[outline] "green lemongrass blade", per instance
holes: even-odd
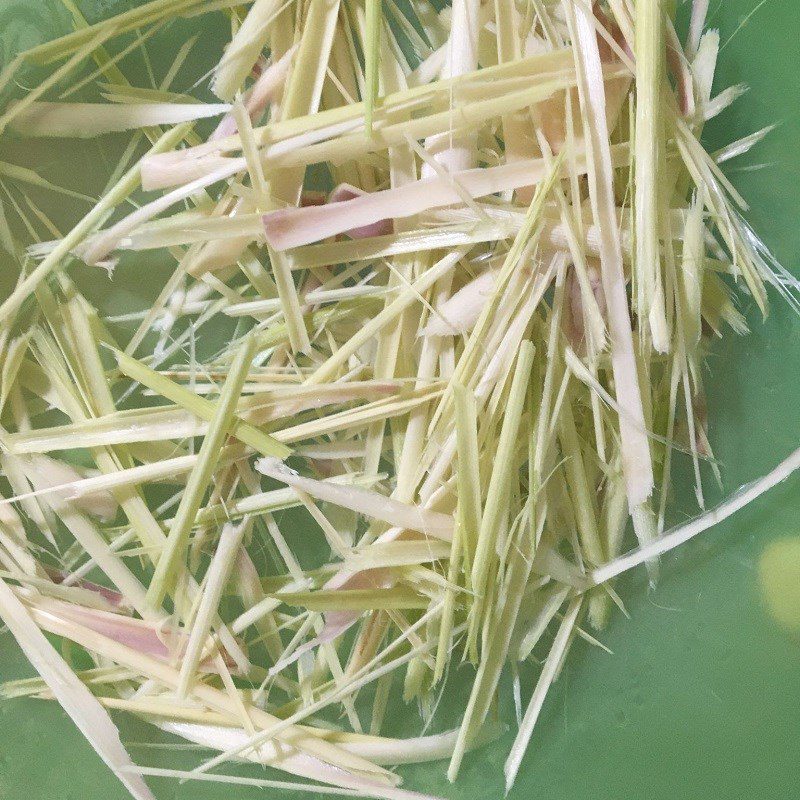
[[[288,79],[281,105],[281,117],[285,120],[318,111],[323,84],[327,71],[339,7],[339,0],[310,0],[293,69]],[[289,269],[282,254],[269,249],[274,278],[282,304],[292,349],[296,352],[306,352],[311,346],[303,320],[296,288]],[[303,168],[290,168],[282,163],[270,179],[270,192],[277,202],[295,205],[299,202],[305,172]]]
[[[214,418],[218,404],[200,397],[148,367],[133,357],[112,348],[120,370],[131,379],[138,382],[175,403],[200,418],[209,422]],[[234,416],[229,433],[261,454],[285,459],[292,451],[269,435]],[[242,377],[243,382],[246,378],[246,371]]]
[[[0,134],[4,132],[8,125],[16,119],[34,104],[36,100],[78,66],[92,51],[113,34],[114,28],[110,26],[99,31],[69,58],[64,64],[54,71],[44,80],[26,94],[24,98],[10,105],[0,117]]]
[[[195,464],[190,474],[175,517],[170,526],[168,536],[157,562],[154,574],[147,591],[148,598],[153,605],[160,605],[170,587],[175,585],[177,567],[184,557],[191,528],[217,464],[219,453],[229,431],[233,426],[235,408],[255,352],[255,340],[250,336],[239,350],[221,391]],[[185,691],[186,686],[182,680],[181,687]]]
[[[463,247],[445,256],[408,287],[404,287],[399,296],[374,317],[343,345],[322,365],[310,376],[306,379],[306,383],[311,384],[323,383],[329,380],[353,354],[376,334],[402,314],[405,310],[418,301],[419,296],[423,294],[442,277],[452,271],[469,248]]]
[[[0,499],[0,506],[6,504],[52,493],[60,493],[69,501],[118,488],[136,486],[142,483],[164,481],[174,478],[177,483],[182,482],[180,476],[191,470],[197,460],[197,455],[185,455],[122,469],[110,473],[57,484],[6,499]]]
[[[49,579],[0,570],[0,579],[17,582],[21,585],[31,586],[44,595],[85,607],[103,611],[118,612],[119,607],[104,599],[102,595],[95,591],[74,586],[67,586],[60,583],[55,583]]]
[[[30,337],[30,332],[26,335],[17,337],[8,342],[3,342],[0,346],[0,358],[2,362],[0,369],[0,415],[2,413],[28,349]]]
[[[25,60],[38,64],[47,64],[74,52],[99,35],[119,35],[133,29],[155,23],[162,19],[175,17],[195,7],[203,5],[208,0],[150,0],[152,1],[87,27],[83,27],[73,32],[31,48],[22,54]]]
[[[261,731],[247,741],[240,743],[196,768],[193,773],[201,774],[246,750],[280,736],[283,731],[325,707],[354,692],[362,686],[376,680],[419,655],[431,649],[431,643],[418,643],[407,653],[379,666],[382,660],[405,641],[413,641],[417,629],[429,619],[433,612],[429,611],[416,622],[404,630],[403,634],[386,647],[345,682],[338,687],[329,695],[307,705],[276,724],[271,728]]]
[[[410,112],[431,107],[446,111],[462,89],[476,85],[484,90],[484,97],[497,94],[498,82],[512,77],[530,82],[551,82],[553,74],[573,73],[572,78],[562,78],[557,88],[565,88],[574,84],[574,65],[570,48],[563,49],[524,58],[512,63],[489,67],[437,82],[433,85],[407,88],[388,94],[381,99],[380,115],[390,120],[400,111]],[[312,132],[322,131],[324,140],[329,138],[334,130],[339,133],[356,129],[364,118],[364,103],[360,102],[288,119],[284,118],[254,130],[256,141],[261,147]],[[186,154],[195,156],[216,152],[229,152],[241,148],[241,140],[237,133]]]
[[[516,738],[504,767],[507,793],[511,788],[516,778],[522,759],[527,748],[547,693],[556,677],[558,668],[569,646],[573,629],[576,624],[581,605],[581,598],[575,598],[569,606],[559,629],[537,683]]]
[[[237,92],[241,90],[245,81],[259,57],[270,36],[270,24],[282,7],[282,3],[277,0],[255,0],[238,30],[227,46],[222,59],[215,69],[215,74],[211,87],[213,92],[222,99],[229,102],[233,100]]]
[[[159,612],[146,599],[145,591],[140,581],[109,545],[94,523],[69,502],[58,496],[49,496],[46,504],[58,516],[75,539],[131,605],[146,619],[152,619],[159,616]],[[5,451],[1,457],[4,471],[11,480],[19,468],[16,457],[13,456],[4,440],[2,444]],[[46,486],[39,473],[28,470],[25,475],[27,487],[28,481],[37,492]],[[42,528],[45,524],[46,517],[42,517]]]
[[[381,39],[382,15],[381,0],[366,0],[366,39],[364,43],[365,59],[365,92],[364,103],[365,127],[367,136],[372,136],[373,112],[379,92],[379,63],[381,47]]]
[[[151,442],[179,439],[201,435],[207,430],[207,424],[190,415],[182,408],[156,408],[119,412],[64,425],[11,434],[8,438],[15,453],[32,453],[79,448],[90,448],[146,441]]]
[[[484,647],[478,669],[448,769],[448,777],[452,782],[458,774],[462,758],[467,748],[480,736],[507,657],[512,638],[514,627],[525,592],[533,561],[533,536],[521,524],[515,541],[511,543],[510,561],[502,588],[498,595],[500,606],[490,613],[491,629],[488,634],[488,643]],[[527,395],[527,386],[523,391]]]
[[[572,4],[564,2],[568,25],[573,39],[579,90],[582,106],[590,110],[583,120],[588,159],[592,167],[589,171],[589,192],[593,215],[603,235],[601,246],[601,277],[608,306],[608,317],[614,380],[619,403],[627,413],[619,416],[619,428],[624,456],[625,474],[631,511],[646,507],[654,485],[652,459],[646,434],[642,396],[634,351],[630,313],[627,300],[614,193],[610,146],[606,133],[607,125],[604,88],[598,74],[600,57],[595,29],[592,24],[594,16],[583,7],[575,9]],[[645,536],[646,530],[639,525],[636,535]]]
[[[126,771],[130,773],[147,777],[170,778],[177,780],[181,784],[187,781],[196,781],[217,784],[283,791],[303,792],[310,795],[323,793],[330,796],[338,796],[353,797],[352,789],[297,782],[222,774],[214,774],[196,773],[182,770],[135,765]],[[136,712],[136,706],[132,705],[129,710]],[[116,698],[105,699],[111,704]]]
[[[459,523],[463,526],[462,541],[465,577],[467,589],[472,587],[472,566],[475,554],[475,549],[482,523],[480,463],[481,457],[478,439],[478,410],[474,393],[457,383],[454,387],[455,417],[458,460],[456,473],[459,503],[458,516]]]
[[[472,572],[472,587],[475,593],[475,599],[470,611],[469,639],[476,642],[486,606],[489,575],[495,562],[497,530],[502,524],[502,516],[508,513],[507,502],[510,494],[512,473],[516,467],[514,455],[518,442],[519,432],[535,350],[533,342],[525,341],[519,350],[510,391],[504,413],[503,420],[477,539]]]
[[[483,309],[477,322],[468,340],[453,377],[453,381],[460,381],[467,385],[469,376],[473,373],[480,357],[484,355],[484,339],[495,316],[503,296],[504,291],[518,267],[518,263],[524,252],[532,250],[538,242],[541,225],[541,217],[545,202],[553,186],[558,178],[565,155],[563,151],[552,166],[546,179],[537,185],[536,191],[527,211],[523,224],[516,234],[511,246],[505,257],[489,301]],[[442,413],[450,410],[452,399],[452,383],[440,404],[432,423],[433,425]]]
[[[423,388],[410,393],[407,397],[401,396],[395,400],[372,402],[359,407],[327,415],[316,420],[280,430],[274,433],[275,439],[281,442],[296,442],[336,432],[364,427],[379,419],[389,419],[404,415],[411,409],[427,404],[441,395],[442,389],[436,386],[429,388]]]
[[[0,162],[0,175],[7,177],[12,181],[16,181],[58,193],[71,198],[85,201],[94,204],[96,200],[89,196],[54,184],[43,178],[33,170],[22,166],[5,162]]]
[[[264,211],[268,210],[269,202],[269,190],[253,134],[253,130],[250,116],[240,98],[236,98],[232,110],[232,114],[236,122],[240,137],[242,141],[242,149],[246,162],[252,186],[256,194],[258,208]]]
[[[0,306],[0,319],[15,313],[40,283],[62,264],[63,260],[69,257],[70,252],[85,239],[87,235],[100,225],[114,207],[125,199],[140,185],[140,166],[137,164],[128,170],[118,182],[46,257],[43,261],[26,276]],[[150,150],[151,154],[163,152],[173,147],[184,138],[190,125],[178,125],[161,136]]]
[[[596,566],[605,561],[605,555],[599,532],[597,511],[593,490],[586,469],[580,441],[576,428],[571,399],[568,392],[567,397],[561,408],[559,433],[566,477],[566,486],[572,500],[572,504],[584,559],[591,566]],[[603,594],[595,593],[589,600],[589,614],[593,625],[598,628],[603,627],[607,613],[607,599]]]
[[[455,605],[455,591],[460,571],[463,571],[466,590],[471,590],[475,548],[481,523],[480,453],[478,442],[477,407],[474,394],[460,384],[454,384],[457,444],[457,478],[458,503],[447,577],[448,585],[445,591],[433,679],[437,684],[443,676],[450,654]]]
[[[103,686],[132,678],[136,676],[128,669],[112,666],[114,667],[101,667],[75,671],[76,677],[87,686]],[[45,697],[50,693],[46,682],[40,677],[32,678],[10,681],[0,684],[0,696],[9,699],[34,696]]]
[[[70,414],[74,420],[85,420],[92,415],[112,413],[116,410],[100,357],[92,323],[94,312],[87,312],[81,297],[72,294],[63,306],[61,315],[68,331],[79,383],[86,396],[85,405],[88,413]],[[159,547],[163,542],[163,532],[136,489],[126,491],[117,491],[115,495],[144,547]],[[116,453],[99,450],[92,453],[98,467],[104,474],[113,474],[131,460],[124,452]],[[40,302],[48,296],[43,287],[39,287]],[[71,293],[75,290],[68,286],[67,290]]]

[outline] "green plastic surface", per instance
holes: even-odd
[[[775,537],[800,534],[800,480],[795,477],[735,517],[666,559],[657,589],[649,593],[642,575],[625,580],[619,588],[632,619],[617,614],[602,637],[613,656],[579,642],[548,699],[512,797],[554,800],[682,800],[690,798],[793,798],[800,794],[800,639],[780,630],[765,613],[759,595],[757,564],[762,549]],[[745,80],[752,90],[707,131],[706,143],[713,148],[772,123],[781,125],[754,153],[726,165],[726,171],[752,206],[749,219],[783,264],[798,275],[800,256],[800,26],[796,0],[728,0],[712,3],[710,18],[725,42],[716,84],[720,87]],[[717,342],[708,361],[710,438],[722,465],[726,493],[764,473],[800,443],[800,319],[773,294],[772,312],[765,324],[745,301],[751,335]],[[56,705],[42,701],[0,701],[0,800],[122,800],[127,794]],[[112,167],[104,141],[30,143],[0,138],[0,159],[39,167],[46,175],[76,189],[98,191]],[[502,764],[513,736],[509,734],[467,758],[458,783],[448,784],[443,763],[401,769],[406,787],[463,800],[502,798]],[[75,266],[71,275],[105,312],[141,308],[167,276],[168,265],[156,256],[123,260],[111,282],[103,272]],[[69,30],[69,17],[59,0],[0,0],[0,67],[16,51]],[[218,59],[227,31],[222,16],[173,24],[149,49],[156,75],[162,75],[181,41],[196,31],[203,35],[175,86],[185,90]],[[138,763],[184,769],[198,764],[199,754],[190,750],[141,747],[145,742],[179,743],[139,720],[117,715],[123,738]],[[257,789],[150,779],[158,800],[247,800],[265,795]],[[0,638],[0,679],[31,674],[15,642],[5,633]],[[36,197],[59,224],[67,228],[86,208],[43,194]],[[91,21],[134,3],[85,0],[77,2]],[[685,466],[679,459],[681,502],[675,520],[694,513]],[[136,56],[121,65],[131,80],[148,86],[142,62]],[[415,708],[397,714],[404,733],[418,731]],[[0,263],[0,297],[9,289],[17,269]],[[523,675],[524,696],[532,689],[532,675]],[[302,795],[269,791],[274,800]],[[267,777],[259,768],[243,768],[242,773]]]

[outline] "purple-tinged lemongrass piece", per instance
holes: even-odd
[[[32,104],[14,118],[9,129],[27,137],[85,138],[104,134],[157,125],[170,125],[223,115],[229,112],[230,106],[226,104],[138,103],[129,105],[113,104],[40,102]]]
[[[431,177],[401,187],[368,194],[334,204],[316,207],[280,209],[266,214],[263,218],[267,239],[274,248],[282,250],[306,244],[344,232],[355,227],[361,228],[384,220],[410,217],[425,211],[462,202],[461,194],[452,186],[455,180],[472,199],[537,183],[549,175],[549,168],[545,159],[531,159],[495,167],[470,169],[453,174],[450,179]],[[627,146],[611,146],[612,162],[620,165],[627,156]],[[585,173],[586,163],[582,153],[575,158],[579,171]]]

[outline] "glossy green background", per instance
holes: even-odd
[[[603,638],[613,657],[579,643],[548,700],[512,798],[676,800],[687,798],[772,798],[797,796],[800,778],[800,641],[775,627],[760,605],[756,567],[761,550],[773,537],[799,533],[800,481],[797,477],[666,561],[657,591],[649,593],[640,575],[620,587],[632,619],[616,616]],[[725,170],[752,205],[750,220],[778,257],[796,276],[800,259],[800,27],[795,0],[770,0],[730,39],[743,19],[757,6],[756,0],[712,2],[711,21],[726,42],[718,75],[719,87],[745,80],[753,88],[726,116],[708,127],[707,142],[712,148],[776,121],[781,125],[754,154],[730,163]],[[726,492],[765,472],[800,441],[800,320],[775,298],[771,317],[763,324],[746,304],[753,334],[718,342],[708,363],[710,436],[722,465]],[[55,704],[32,701],[0,702],[0,800],[121,800],[126,794]],[[444,777],[444,763],[403,769],[407,787],[467,800],[502,798],[502,764],[512,737],[507,736],[466,759],[460,782],[451,787]],[[0,140],[0,158],[19,163],[35,163],[75,188],[98,187],[109,170],[99,143],[42,145]],[[68,20],[57,0],[0,0],[0,57],[67,30]],[[157,258],[123,262],[111,284],[99,272],[73,274],[85,291],[104,308],[140,308],[166,274]],[[150,47],[157,75],[187,33],[201,29],[204,37],[183,74],[196,76],[211,65],[224,40],[225,28],[219,17],[172,26],[165,51]],[[139,747],[138,742],[175,742],[144,723],[121,716],[117,721],[136,761],[153,766],[189,767],[197,763],[197,753]],[[263,797],[259,790],[152,779],[150,783],[159,800],[213,800]],[[30,674],[16,645],[6,633],[0,640],[0,677],[9,678]],[[92,20],[124,4],[110,0],[78,3]],[[51,200],[43,201],[65,226],[81,208]],[[0,264],[0,293],[15,273]],[[131,78],[144,78],[140,65],[122,66]],[[300,795],[270,792],[276,800]],[[187,90],[190,81],[185,76],[176,86]],[[693,512],[689,503],[675,519]],[[415,712],[408,709],[408,733]]]

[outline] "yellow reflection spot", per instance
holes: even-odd
[[[767,545],[761,556],[759,564],[759,578],[762,592],[767,609],[780,625],[792,631],[800,631],[800,537],[788,537],[776,540]]]

